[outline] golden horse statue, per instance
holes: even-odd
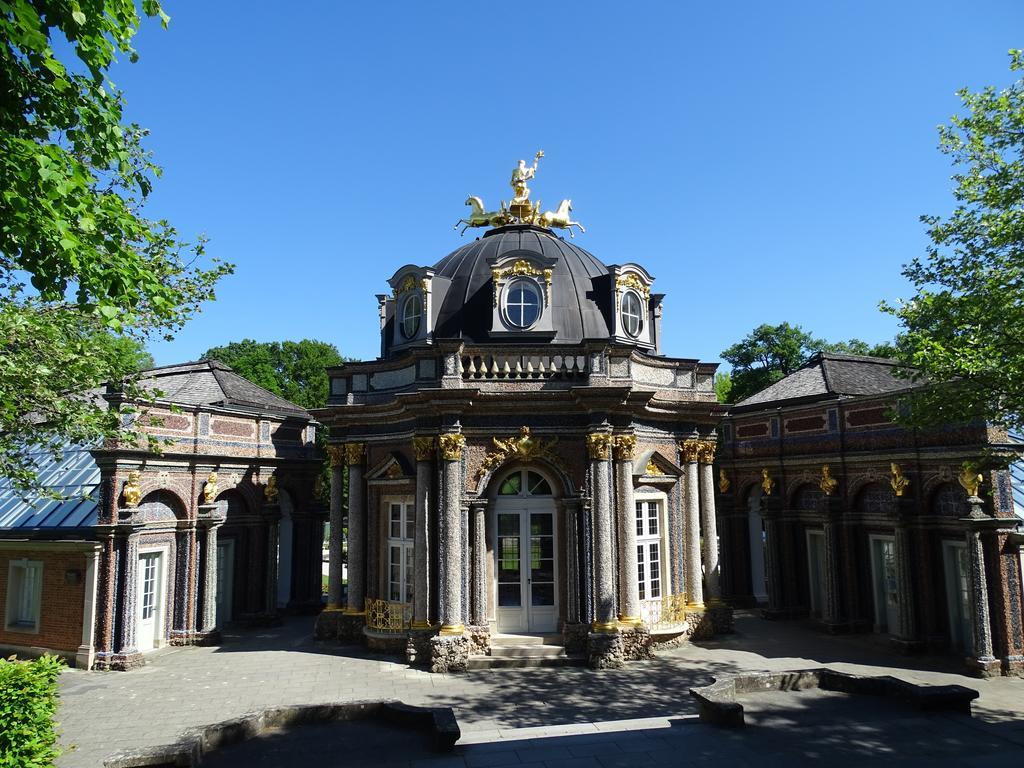
[[[485,210],[481,197],[471,195],[465,200],[465,205],[471,206],[472,210],[468,219],[460,219],[452,228],[457,229],[461,223],[465,225],[459,235],[464,234],[469,227],[482,227],[487,226],[498,227],[507,223],[508,216],[503,203],[501,210],[489,212]]]
[[[563,199],[558,207],[556,211],[546,211],[539,217],[538,222],[539,226],[546,228],[562,228],[569,229],[571,238],[575,236],[572,227],[578,227],[580,231],[585,233],[585,228],[578,222],[570,220],[570,214],[572,210],[571,199]]]

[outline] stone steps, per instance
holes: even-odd
[[[491,638],[491,652],[489,656],[474,656],[469,659],[469,670],[550,667],[579,665],[585,662],[583,657],[568,656],[559,642],[561,638],[556,635],[509,635],[493,634]]]

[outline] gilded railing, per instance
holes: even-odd
[[[686,620],[686,595],[667,595],[660,598],[645,600],[641,600],[641,617],[649,629],[654,631],[663,630],[677,630],[681,631]]]
[[[368,629],[378,632],[387,633],[403,633],[409,628],[412,616],[412,608],[410,604],[377,599],[366,599],[366,625]]]

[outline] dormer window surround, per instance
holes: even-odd
[[[391,295],[384,298],[387,306],[384,316],[390,320],[382,330],[392,350],[410,345],[418,345],[430,342],[433,331],[432,324],[433,305],[434,273],[432,269],[407,265],[396,272],[389,282],[392,289]]]
[[[546,258],[532,252],[528,256],[512,253],[488,260],[492,277],[492,321],[489,333],[491,338],[514,337],[531,337],[550,338],[554,336],[551,307],[552,291],[556,289],[554,283],[554,269],[555,259]]]
[[[613,294],[612,333],[616,340],[634,343],[643,347],[652,347],[656,344],[652,331],[653,321],[651,299],[651,288],[654,278],[637,264],[627,264],[622,266],[614,265],[609,268]]]

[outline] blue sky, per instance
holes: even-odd
[[[548,208],[567,196],[587,230],[574,241],[607,263],[640,262],[653,274],[664,301],[665,354],[710,360],[761,322],[789,321],[831,341],[856,336],[872,342],[892,338],[897,325],[876,309],[878,301],[910,294],[899,265],[923,253],[927,241],[918,215],[948,211],[952,204],[949,160],[938,152],[936,126],[958,110],[957,88],[1011,83],[1006,50],[1024,45],[1021,2],[547,3],[503,7],[483,3],[199,2],[165,0],[173,21],[166,31],[150,20],[136,39],[141,61],[117,65],[112,77],[127,94],[129,117],[151,130],[148,146],[165,169],[146,213],[170,219],[185,235],[207,234],[211,252],[238,265],[211,303],[171,342],[150,346],[159,365],[198,357],[208,347],[248,337],[263,340],[318,338],[334,343],[348,357],[375,358],[379,347],[376,300],[394,269],[409,262],[432,264],[464,242],[452,228],[468,194],[480,194],[489,207],[509,196],[508,177],[517,160],[546,151],[532,189]]]

